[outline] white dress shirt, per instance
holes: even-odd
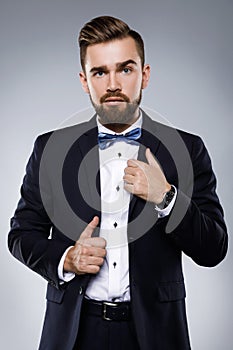
[[[122,141],[118,141],[109,147],[103,150],[99,150],[100,168],[101,204],[101,215],[100,236],[106,239],[107,243],[106,247],[107,253],[105,261],[98,274],[93,276],[88,285],[86,292],[86,297],[97,300],[114,301],[130,301],[129,270],[127,232],[129,202],[131,195],[124,188],[123,178],[128,159],[137,159],[139,149],[139,145],[132,145]],[[68,248],[63,255],[58,268],[58,272],[60,280],[65,282],[69,281],[74,277],[74,273],[64,273],[63,268],[65,257],[69,248]],[[176,194],[169,206],[162,210],[156,207],[155,215],[159,215],[159,217],[163,217],[169,214],[175,202]],[[138,120],[121,134],[124,134],[136,128],[141,128],[142,122],[142,115]],[[98,131],[103,133],[116,134],[102,125],[97,118]]]

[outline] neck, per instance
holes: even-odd
[[[103,125],[110,130],[114,131],[116,133],[121,133],[123,132],[138,120],[140,115],[139,110],[137,112],[131,120],[126,123],[103,123],[99,118],[99,122]]]
[[[115,132],[116,133],[120,133],[126,130],[129,126],[133,124],[134,123],[130,124],[117,124],[119,123],[115,124],[114,123],[110,124],[103,124],[105,127]]]

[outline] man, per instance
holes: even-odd
[[[185,350],[190,348],[185,309],[185,291],[181,261],[182,252],[191,257],[197,264],[210,267],[218,264],[225,257],[227,249],[227,235],[222,209],[215,191],[216,181],[208,154],[200,138],[153,121],[139,108],[142,91],[148,84],[151,68],[144,63],[144,47],[140,35],[119,19],[106,16],[93,19],[82,28],[79,39],[82,70],[80,78],[84,91],[88,93],[97,114],[88,122],[38,137],[28,165],[21,191],[22,196],[11,222],[12,226],[9,236],[9,249],[16,258],[41,275],[48,281],[46,314],[39,350],[104,349]]]

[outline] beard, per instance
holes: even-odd
[[[135,114],[140,104],[142,96],[142,89],[138,97],[138,98],[131,102],[127,96],[121,93],[108,93],[100,99],[100,104],[94,103],[90,95],[91,102],[96,112],[99,117],[101,124],[127,124],[131,124],[135,119]],[[105,106],[104,101],[110,97],[121,97],[123,101],[118,104],[119,105],[113,106]]]

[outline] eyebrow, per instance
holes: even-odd
[[[117,69],[119,69],[123,68],[129,64],[137,65],[137,64],[134,60],[130,59],[123,62],[117,63],[116,64]],[[100,66],[91,68],[90,73],[92,73],[102,71],[106,71],[108,70],[106,65],[102,66]]]

